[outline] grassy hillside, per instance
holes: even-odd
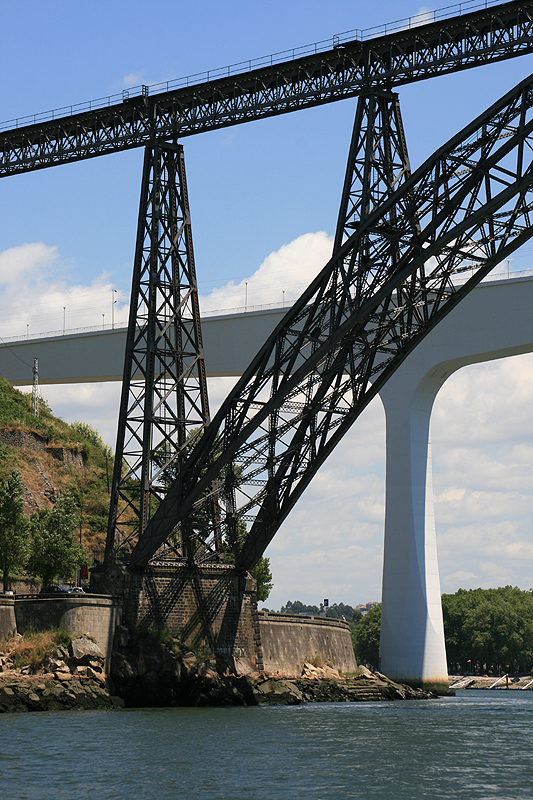
[[[39,417],[33,417],[31,409],[31,397],[15,389],[4,379],[0,377],[0,479],[4,477],[14,469],[20,470],[24,484],[24,510],[28,516],[39,508],[50,507],[55,501],[59,493],[68,489],[74,492],[79,501],[82,526],[82,542],[89,552],[100,549],[104,545],[109,501],[109,488],[113,467],[113,459],[110,449],[105,445],[96,431],[82,421],[70,425],[54,416],[50,408],[41,400]]]

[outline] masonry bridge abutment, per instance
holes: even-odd
[[[533,277],[484,282],[469,294],[413,351],[380,392],[386,415],[386,512],[382,603],[381,670],[392,678],[414,684],[447,688],[447,671],[443,629],[432,488],[429,436],[431,413],[436,396],[447,378],[463,366],[533,351]],[[19,358],[31,363],[38,356],[41,369],[41,383],[70,383],[121,379],[125,332],[119,329],[114,331],[86,332],[0,345],[0,373],[16,385],[31,384],[31,375]],[[254,353],[285,314],[284,309],[268,309],[252,312],[205,318],[202,323],[208,376],[237,376],[245,369]]]

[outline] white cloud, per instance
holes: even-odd
[[[505,492],[491,491],[493,492],[477,491],[471,492],[461,487],[451,487],[441,494],[435,496],[435,506],[439,521],[443,523],[453,524],[459,516],[462,522],[499,520],[503,517],[509,521],[518,517],[522,517],[526,514],[533,512],[533,496],[520,494],[513,491]]]
[[[533,467],[533,444],[507,445],[498,441],[484,444],[473,444],[469,448],[462,443],[456,446],[452,443],[437,448],[438,456],[439,483],[451,487],[460,486],[463,493],[468,489],[475,490],[481,487],[495,491],[529,491],[531,484],[531,474]],[[446,499],[441,495],[440,499]]]
[[[312,279],[330,259],[332,251],[332,238],[323,232],[305,234],[269,255],[252,275],[236,284],[232,281],[222,287],[213,289],[208,295],[199,297],[202,313],[230,309],[244,309],[246,303],[248,308],[265,304],[289,305],[297,299]]]
[[[99,432],[103,440],[114,450],[116,442],[116,432],[120,399],[121,385],[118,381],[106,383],[72,384],[57,386],[44,385],[40,387],[41,394],[52,409],[54,414],[70,423],[76,420],[87,422]],[[30,387],[25,391],[31,391]]]
[[[62,331],[64,326],[68,329],[112,324],[113,315],[112,300],[116,300],[114,307],[115,324],[123,324],[127,321],[128,307],[121,292],[113,293],[114,287],[108,274],[104,273],[94,279],[90,285],[74,284],[68,277],[73,265],[63,263],[56,248],[39,242],[15,247],[0,253],[0,334],[2,338],[31,336],[42,332]],[[21,293],[21,280],[25,289]]]
[[[142,72],[134,73],[133,72],[126,75],[122,78],[122,83],[125,88],[129,88],[141,85],[143,81]]]
[[[415,15],[410,17],[411,27],[426,24],[434,21],[434,12],[425,6],[422,6]]]
[[[533,417],[529,411],[533,394],[533,354],[525,354],[481,364],[472,365],[457,372],[445,383],[436,400],[432,421],[432,442],[450,442],[454,441],[486,443],[499,441],[503,443],[531,441],[533,433]]]
[[[270,557],[275,586],[265,606],[279,609],[288,599],[317,604],[326,596],[332,602],[356,603],[381,597],[381,584],[384,514],[384,457],[385,453],[384,414],[380,401],[376,399],[357,421],[316,476],[273,540],[266,553]]]
[[[460,570],[452,574],[445,576],[446,582],[456,584],[462,587],[466,582],[470,583],[472,579],[475,579],[476,577],[475,573],[462,570]]]
[[[437,398],[432,421],[433,478],[437,537],[443,590],[452,592],[461,586],[465,588],[485,587],[511,584],[530,589],[533,570],[533,489],[531,479],[533,460],[533,422],[530,411],[533,394],[533,355],[525,355],[468,367],[454,374],[446,383]]]
[[[48,246],[43,243],[39,242],[11,248],[0,253],[0,286],[8,287],[12,285],[20,291],[20,280],[26,281],[29,274],[30,280],[36,269],[42,275],[53,267],[57,259],[57,248]]]

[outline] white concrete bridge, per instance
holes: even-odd
[[[448,377],[463,366],[533,351],[533,277],[484,282],[468,295],[426,338],[406,360],[380,393],[386,412],[387,454],[386,506],[381,643],[381,669],[390,677],[410,682],[441,685],[447,681],[447,672],[440,595],[431,476],[431,457],[428,444],[431,412],[436,395]],[[125,337],[123,328],[21,340],[0,346],[0,374],[16,385],[31,385],[33,357],[39,358],[39,381],[48,384],[121,380]],[[209,376],[237,376],[244,370],[257,350],[285,313],[284,309],[269,309],[207,318],[202,322],[207,372]]]

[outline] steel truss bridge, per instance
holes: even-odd
[[[314,475],[357,417],[420,340],[497,265],[533,235],[533,79],[524,80],[411,173],[396,87],[533,52],[533,2],[513,2],[465,4],[465,13],[366,39],[357,37],[329,49],[175,89],[152,92],[144,86],[141,95],[0,131],[0,176],[8,176],[137,147],[145,148],[132,292],[106,553],[108,563],[121,557],[134,569],[168,556],[192,564],[224,561],[244,570],[253,567]],[[273,332],[211,421],[209,410],[182,139],[189,135],[358,96],[358,100],[332,258]],[[471,277],[459,286],[453,277],[467,270]]]

